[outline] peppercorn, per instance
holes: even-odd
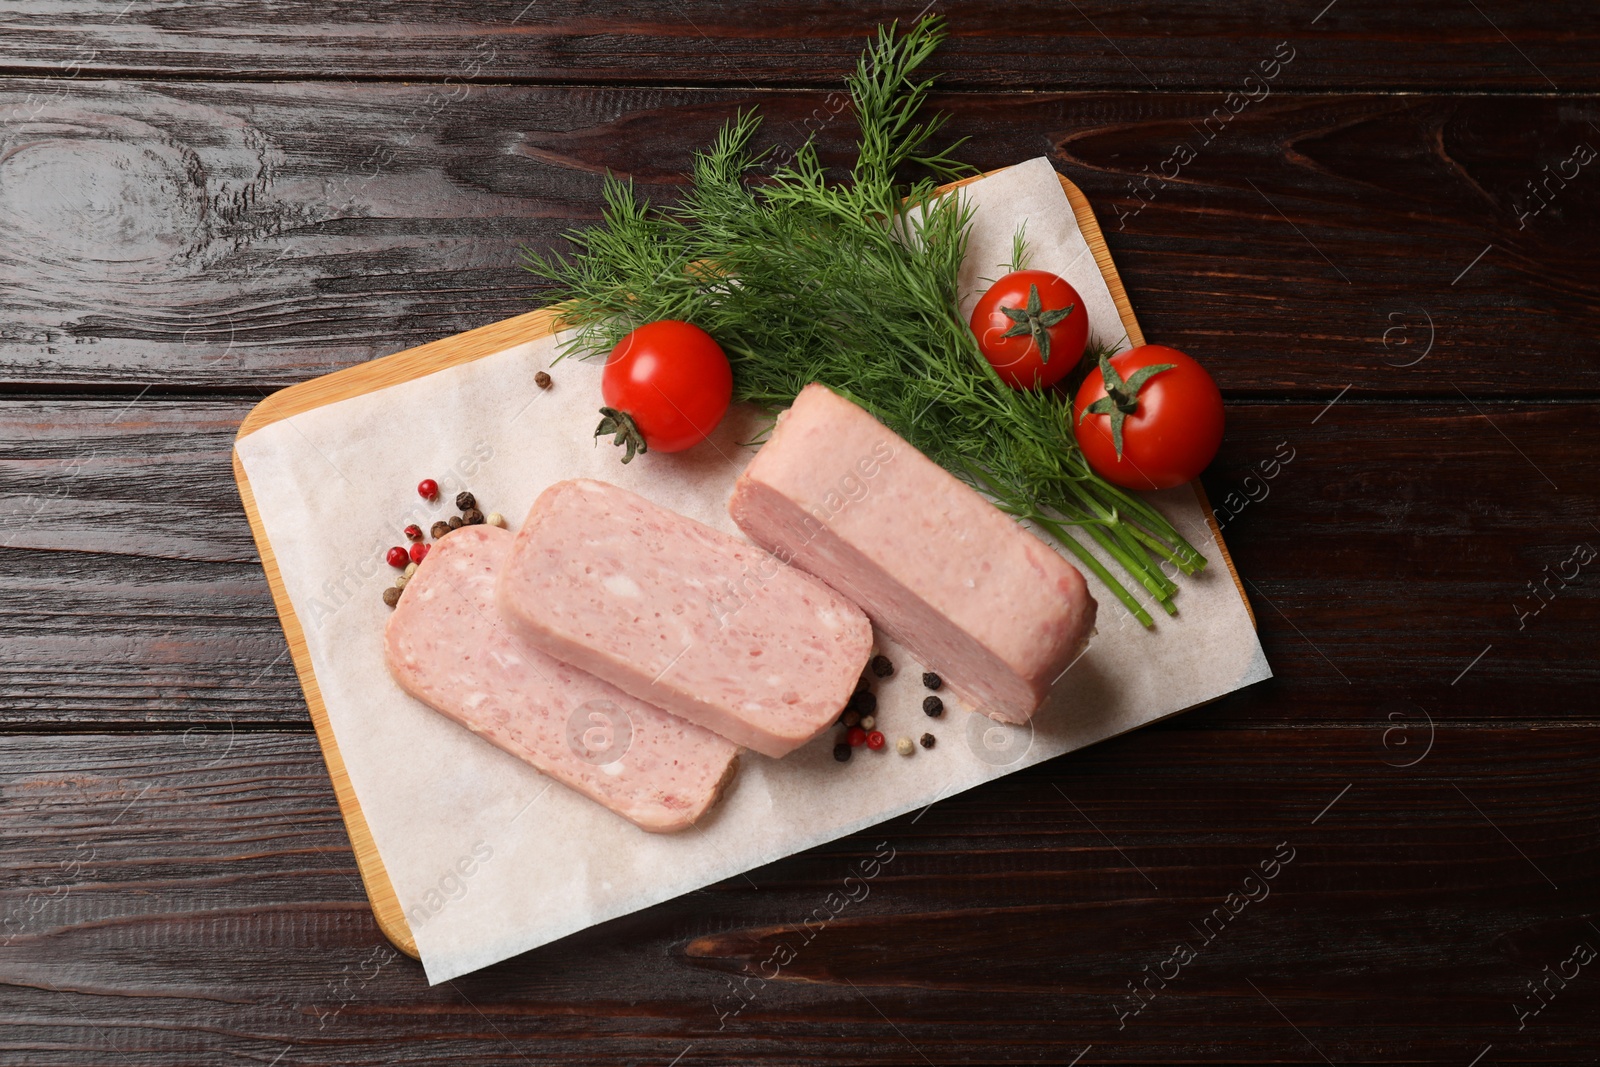
[[[936,737],[930,733],[924,733],[920,739],[921,746],[926,749],[930,749],[934,747],[936,743]]]
[[[925,672],[922,676],[923,685],[930,690],[939,690],[942,686],[942,679],[937,673],[931,672]]]
[[[894,672],[893,665],[887,657],[880,654],[873,657],[870,663],[870,669],[877,678],[885,678],[891,676]]]
[[[498,512],[491,512],[486,517],[487,524],[503,529],[507,527],[507,523],[504,517]]]
[[[884,747],[885,741],[884,735],[880,732],[874,730],[867,734],[866,743],[870,750],[880,750]]]
[[[442,521],[433,522],[430,532],[434,539],[440,539],[453,530],[448,522]]]
[[[926,715],[937,718],[941,716],[944,709],[942,700],[938,697],[933,695],[929,695],[924,699],[922,707]]]
[[[859,724],[863,729],[871,731],[875,725],[875,716],[871,715],[865,715],[860,718]]]
[[[861,745],[867,741],[867,732],[859,727],[852,727],[846,733],[845,737],[847,743],[853,747]]]
[[[412,542],[416,542],[422,540],[423,536],[422,530],[415,524],[409,524],[404,529],[404,533],[408,540]]]
[[[439,489],[437,482],[433,479],[423,479],[418,485],[417,490],[420,496],[427,500],[431,501],[436,499],[438,495]]]
[[[548,389],[553,382],[549,374],[543,371],[540,371],[535,374],[534,379],[537,386],[541,389]]]
[[[417,569],[417,564],[414,562],[408,562],[402,573],[404,577],[409,578],[414,574]]]
[[[455,505],[458,510],[464,513],[476,507],[476,501],[474,495],[468,491],[461,491],[455,498]]]
[[[913,754],[915,746],[909,737],[903,736],[897,739],[896,746],[896,750],[900,756],[909,756]]]
[[[399,590],[403,590],[411,579],[405,574],[403,573],[396,578],[393,587]]]
[[[463,511],[462,520],[464,525],[474,525],[483,524],[485,520],[484,514],[479,510],[474,507]]]
[[[836,761],[843,762],[847,762],[851,759],[852,749],[851,745],[847,743],[839,743],[834,746],[833,755]]]
[[[420,564],[430,549],[429,545],[425,543],[418,543],[412,545],[410,552],[410,558],[413,563]]]
[[[404,567],[409,557],[405,548],[398,546],[394,546],[389,549],[386,554],[386,562],[392,567],[399,569]]]
[[[384,602],[388,607],[392,608],[396,606],[401,596],[401,589],[393,586],[384,589],[383,598]]]
[[[847,708],[854,710],[860,715],[867,715],[875,712],[877,705],[877,697],[869,690],[860,690],[853,694],[847,704]]]
[[[859,714],[853,710],[846,710],[841,718],[840,723],[847,727],[853,727],[859,725],[861,718]]]
[[[459,529],[464,523],[460,516],[452,516],[448,519],[447,524],[450,530]]]

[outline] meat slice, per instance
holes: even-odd
[[[649,832],[669,832],[686,828],[707,813],[736,771],[738,752],[729,741],[622,692],[604,681],[548,656],[521,639],[500,617],[494,599],[495,582],[511,554],[514,535],[493,526],[465,526],[435,544],[408,584],[385,630],[385,658],[391,674],[408,693],[558,782],[590,798]]]
[[[520,533],[497,593],[502,614],[534,645],[633,694],[765,755],[779,758],[816,737],[838,718],[871,652],[871,624],[854,605],[814,578],[785,566],[746,542],[665,509],[616,486],[588,479],[553,484],[538,497]]]
[[[1016,723],[1028,721],[1058,677],[1087,644],[1097,608],[1081,574],[1055,551],[850,401],[815,383],[802,391],[738,481],[728,506],[735,523],[753,540],[786,561],[823,579],[866,611],[870,619],[942,677],[955,692],[995,719]]]

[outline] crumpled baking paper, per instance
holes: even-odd
[[[554,481],[581,476],[611,481],[715,527],[736,533],[724,507],[762,418],[736,410],[709,442],[678,455],[646,454],[624,467],[610,443],[593,443],[601,362],[571,359],[555,364],[556,340],[547,336],[423,378],[311,410],[252,433],[237,445],[290,598],[304,629],[313,667],[352,785],[412,930],[430,983],[440,982],[935,802],[998,777],[1190,708],[1270,676],[1261,646],[1190,487],[1150,496],[1212,563],[1197,577],[1180,579],[1179,614],[1145,632],[1091,576],[1100,611],[1098,634],[1028,727],[1008,727],[964,709],[947,692],[943,718],[924,716],[920,665],[879,635],[897,673],[878,686],[878,723],[891,745],[840,764],[832,758],[833,731],[779,762],[747,752],[725,798],[701,825],[673,835],[651,835],[561,786],[402,693],[385,670],[380,641],[389,610],[380,597],[395,575],[382,558],[409,521],[424,527],[450,514],[455,492],[470,487],[484,512],[499,511],[517,528],[536,495]],[[965,281],[973,296],[1007,269],[1016,223],[1026,218],[1031,266],[1058,272],[1083,294],[1095,336],[1117,344],[1124,333],[1114,305],[1050,163],[1041,157],[976,182],[961,191],[977,208]],[[894,738],[934,732],[938,745],[905,758],[893,753]],[[413,487],[426,476],[442,485],[439,504],[423,503]],[[532,377],[543,368],[555,381],[547,391],[536,388]]]

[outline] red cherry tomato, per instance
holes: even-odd
[[[638,451],[680,452],[705,439],[722,419],[732,398],[732,371],[726,356],[712,337],[697,326],[676,320],[662,320],[642,326],[625,336],[612,350],[602,375],[603,419],[594,436],[613,435],[615,444],[626,446],[625,463]]]
[[[1073,407],[1075,437],[1092,469],[1115,485],[1138,490],[1170,488],[1191,481],[1210,463],[1221,443],[1224,426],[1223,400],[1214,381],[1201,365],[1182,352],[1164,345],[1142,345],[1109,358],[1114,378],[1110,383],[1119,395],[1108,398],[1107,380],[1102,370],[1091,371],[1078,390]],[[1121,422],[1122,449],[1118,456],[1114,422]]]
[[[1005,383],[1016,389],[1048,388],[1079,365],[1088,342],[1088,317],[1081,298],[1070,282],[1050,272],[1039,270],[1021,270],[1003,276],[977,301],[969,325],[978,339],[980,351]]]

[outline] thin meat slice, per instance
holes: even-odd
[[[737,482],[728,507],[735,522],[757,544],[823,580],[865,610],[870,619],[942,677],[956,693],[996,720],[1027,722],[1059,676],[1088,643],[1097,608],[1081,574],[1058,553],[849,400],[816,383],[805,387]]]
[[[391,674],[409,694],[488,741],[650,832],[671,832],[689,827],[712,807],[736,771],[738,752],[728,740],[637,699],[529,645],[500,618],[494,596],[496,581],[511,553],[514,535],[495,526],[464,526],[436,543],[408,583],[385,631],[385,658]]]
[[[538,497],[520,533],[498,591],[501,612],[534,645],[633,694],[765,755],[779,757],[815,738],[837,719],[871,653],[871,624],[854,605],[812,577],[783,565],[762,550],[607,483],[575,479],[551,486]]]

